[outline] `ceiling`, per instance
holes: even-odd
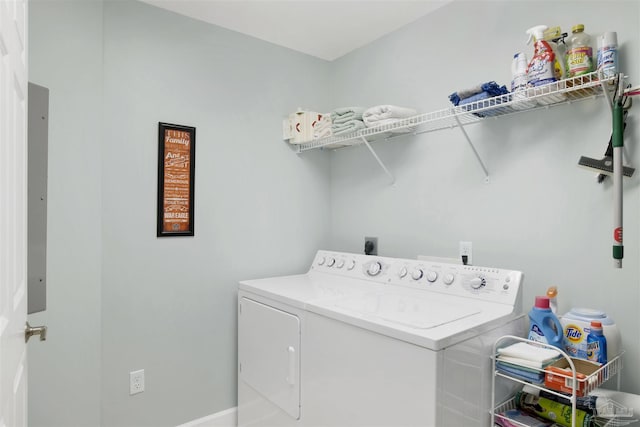
[[[336,59],[389,33],[439,8],[454,0],[283,0],[141,0],[146,3],[248,35],[329,61]]]

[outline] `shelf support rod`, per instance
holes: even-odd
[[[485,182],[488,182],[489,178],[489,174],[487,169],[484,164],[476,149],[468,135],[463,125],[456,114],[452,112],[452,114],[465,138],[472,150],[483,171],[485,175]]]
[[[360,136],[363,142],[371,153],[375,159],[384,171],[390,178],[391,180],[391,184],[395,183],[395,178],[386,167],[378,156],[373,149],[370,144],[364,136]]]

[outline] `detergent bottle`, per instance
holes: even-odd
[[[528,83],[532,86],[539,86],[555,82],[556,81],[554,63],[555,65],[555,54],[551,46],[544,38],[544,32],[548,27],[544,25],[538,25],[527,30],[528,37],[527,44],[534,40],[534,54],[527,68]]]
[[[555,314],[557,314],[557,295],[558,293],[557,286],[550,286],[547,290],[546,294],[549,299],[549,303],[551,311]]]
[[[591,38],[588,34],[584,32],[584,24],[579,24],[572,27],[572,35],[569,37],[566,58],[566,69],[568,77],[574,77],[587,74],[593,71],[593,53],[591,43]]]
[[[529,315],[530,324],[528,338],[529,340],[546,344],[563,349],[563,329],[561,324],[555,314],[551,311],[549,303],[549,298],[545,296],[536,296],[534,307],[530,310]]]
[[[593,361],[603,364],[607,364],[607,342],[603,332],[603,328],[601,322],[597,321],[591,321],[589,334],[587,337],[587,359]]]

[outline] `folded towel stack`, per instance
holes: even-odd
[[[496,358],[496,369],[508,375],[517,377],[526,381],[539,384],[544,382],[544,368],[555,362],[562,357],[560,353],[553,349],[541,347],[524,342],[520,342],[503,348],[498,349],[498,354]]]
[[[375,106],[368,109],[363,113],[363,122],[368,127],[377,127],[395,123],[403,119],[417,115],[417,111],[413,109],[389,105],[378,105],[380,106]],[[405,128],[401,129],[395,130],[391,132],[410,132],[414,130],[411,128]]]
[[[328,137],[332,135],[332,130],[331,113],[322,114],[319,119],[313,125],[313,138],[318,139]]]
[[[494,81],[489,81],[466,89],[460,90],[449,95],[449,99],[454,106],[462,106],[487,99],[493,98],[498,96],[508,94],[509,92],[505,86],[500,86]],[[488,103],[483,103],[479,106],[474,106],[464,107],[469,111],[476,110],[474,109],[499,104],[502,102],[500,98],[498,98]],[[492,115],[491,112],[484,111],[484,112],[473,113],[480,117],[484,117]]]
[[[333,135],[337,135],[354,132],[365,128],[365,124],[362,120],[362,116],[364,109],[360,107],[344,107],[342,108],[338,108],[331,112],[331,124],[332,122],[331,130]]]

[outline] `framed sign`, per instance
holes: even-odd
[[[191,127],[159,122],[158,188],[157,225],[157,237],[178,236],[194,236],[194,189],[195,167],[195,127]]]

